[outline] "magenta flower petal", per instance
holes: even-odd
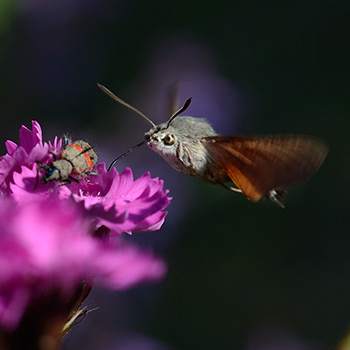
[[[142,282],[156,280],[164,276],[166,269],[164,262],[150,254],[142,252],[136,248],[119,244],[105,242],[90,235],[90,220],[86,219],[83,211],[71,200],[62,201],[57,198],[53,200],[35,201],[31,203],[16,206],[11,200],[5,199],[0,200],[0,223],[3,229],[0,235],[0,327],[10,330],[16,327],[22,316],[30,304],[35,303],[37,298],[42,298],[53,293],[65,298],[77,288],[83,281],[95,278],[97,282],[112,289],[124,289]]]
[[[6,149],[10,156],[11,155],[14,153],[14,152],[18,147],[16,143],[10,140],[7,140],[5,143],[5,145]]]
[[[57,152],[56,147],[61,147],[61,145],[56,138],[53,146],[51,143],[42,143],[42,137],[41,128],[38,122],[34,121],[32,123],[32,131],[24,126],[21,127],[20,132],[20,144],[18,145],[11,141],[10,140],[6,141],[6,148],[8,153],[0,158],[0,190],[3,194],[8,195],[13,173],[20,170],[21,166],[32,166],[33,162],[44,162],[51,158],[50,151]]]
[[[23,166],[19,172],[13,172],[13,182],[10,186],[13,198],[20,203],[29,202],[42,198],[49,198],[54,195],[62,200],[73,199],[85,209],[85,214],[93,220],[97,227],[104,226],[108,227],[113,233],[118,234],[125,232],[129,233],[137,231],[151,231],[158,230],[163,224],[166,214],[164,210],[168,205],[170,201],[167,190],[163,190],[163,181],[158,179],[152,179],[148,172],[134,182],[131,169],[125,169],[123,173],[119,174],[114,170],[106,172],[104,164],[99,164],[96,168],[98,175],[89,177],[88,182],[85,178],[79,183],[72,183],[67,186],[57,186],[57,182],[52,184],[49,191],[47,184],[39,183],[37,177],[37,167],[35,163],[32,169]]]
[[[118,249],[118,256],[114,255],[109,256],[106,254],[96,261],[96,263],[109,267],[104,269],[105,273],[99,276],[97,280],[99,282],[109,286],[110,288],[119,290],[129,288],[137,283],[151,281],[162,278],[165,275],[167,268],[163,261],[154,257],[151,253],[140,253],[140,251],[134,247],[127,246]]]
[[[7,331],[11,331],[16,328],[28,305],[30,300],[30,292],[28,288],[21,288],[19,284],[18,287],[14,289],[10,287],[7,294],[4,290],[0,290],[0,327]]]
[[[89,214],[97,218],[97,226],[103,225],[111,229],[113,233],[119,234],[123,232],[145,231],[149,231],[160,228],[166,215],[165,209],[168,205],[171,198],[167,197],[168,191],[163,189],[163,181],[158,179],[152,179],[149,173],[145,174],[138,179],[134,181],[131,169],[127,168],[120,174],[114,169],[106,173],[105,164],[101,164],[96,167],[98,174],[95,178],[90,177],[90,182],[86,183],[86,188],[77,195],[72,196],[77,202],[82,201]],[[122,213],[126,219],[122,222],[116,220]],[[102,207],[104,211],[101,212]]]
[[[28,154],[38,145],[42,145],[42,131],[40,126],[38,122],[34,121],[32,121],[32,130],[29,130],[26,126],[22,126],[19,133],[20,145],[27,153]]]

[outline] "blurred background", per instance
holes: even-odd
[[[32,119],[38,120],[43,128],[45,140],[68,133],[75,139],[87,139],[98,153],[100,160],[108,163],[141,140],[150,126],[137,115],[112,101],[97,88],[96,83],[102,83],[158,123],[166,121],[171,113],[171,96],[177,95],[180,105],[188,96],[194,99],[185,114],[206,117],[220,134],[296,133],[309,134],[323,138],[330,146],[330,154],[318,173],[307,183],[289,191],[285,211],[268,201],[252,204],[242,196],[176,172],[145,145],[117,164],[118,171],[131,166],[136,178],[147,171],[163,179],[173,198],[165,224],[159,232],[135,234],[127,239],[164,257],[170,267],[167,277],[158,284],[139,287],[121,294],[95,288],[88,301],[89,308],[101,307],[90,315],[65,338],[64,349],[166,350],[171,349],[316,350],[333,348],[347,332],[350,324],[349,183],[349,115],[350,5],[348,1],[239,1],[43,0],[0,0],[0,116],[1,155],[5,153],[4,142],[7,138],[18,142],[18,129],[23,123],[29,127]]]

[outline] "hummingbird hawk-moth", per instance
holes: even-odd
[[[197,177],[206,182],[214,184],[219,184],[232,191],[241,193],[255,203],[266,196],[283,208],[283,201],[287,188],[303,182],[313,175],[324,161],[328,153],[328,147],[325,142],[315,137],[299,135],[227,136],[219,136],[205,119],[178,115],[186,110],[191,103],[191,99],[187,100],[183,106],[173,114],[167,122],[157,125],[141,112],[118,97],[102,85],[98,84],[100,89],[116,101],[134,111],[152,125],[151,129],[143,135],[146,139],[113,161],[109,168],[113,167],[117,161],[136,148],[146,143],[149,148],[160,155],[174,168],[186,174]],[[227,185],[231,180],[236,187]]]

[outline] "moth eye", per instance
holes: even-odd
[[[167,145],[172,145],[174,144],[176,139],[175,140],[175,135],[173,134],[167,134],[163,139],[164,144]]]

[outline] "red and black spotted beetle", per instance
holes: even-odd
[[[72,181],[79,182],[81,177],[91,174],[96,175],[96,172],[91,171],[91,168],[97,164],[97,156],[93,149],[86,141],[78,140],[70,143],[69,139],[65,136],[63,143],[63,147],[58,160],[55,154],[53,154],[54,160],[50,165],[42,164],[38,164],[38,170],[43,169],[46,171],[42,178],[42,182],[46,183],[54,181],[59,181],[61,185],[67,184]],[[78,175],[78,178],[72,176],[72,174]]]

